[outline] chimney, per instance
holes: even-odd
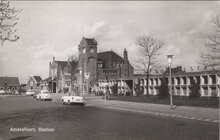
[[[128,61],[126,60],[128,60],[128,56],[127,51],[124,47],[124,60]]]
[[[55,62],[55,57],[53,57],[53,62]]]

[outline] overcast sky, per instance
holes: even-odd
[[[164,49],[160,57],[163,65],[167,64],[165,54],[174,54],[174,66],[181,65],[184,67],[197,66],[198,51],[202,48],[202,41],[210,29],[209,24],[210,17],[214,14],[220,13],[220,3],[215,1],[207,2],[202,1],[186,2],[182,2],[176,1],[172,2],[134,1],[117,2],[111,1],[89,1],[84,2],[68,1],[17,1],[19,2],[12,1],[11,5],[19,9],[23,9],[18,16],[20,17],[18,25],[16,27],[21,38],[15,43],[6,42],[0,49],[0,76],[18,76],[21,83],[25,83],[27,79],[30,75],[40,75],[43,79],[48,77],[49,73],[49,64],[53,56],[58,60],[67,60],[68,56],[78,53],[78,45],[82,37],[94,37],[98,43],[98,52],[112,50],[122,56],[124,48],[127,48],[129,60],[133,63],[137,53],[137,47],[135,44],[135,38],[144,33],[149,33],[159,39],[164,40],[165,44]]]

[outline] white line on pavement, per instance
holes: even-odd
[[[130,109],[122,108],[107,106],[97,106],[92,104],[88,104],[86,105],[92,106],[104,108],[114,109],[116,110],[129,111],[131,112],[142,113],[156,115],[164,116],[168,117],[172,117],[179,118],[188,119],[202,121],[208,122],[219,123],[219,120],[215,120],[209,119],[199,118],[186,116],[171,114],[156,112],[146,111],[138,110],[134,110]]]

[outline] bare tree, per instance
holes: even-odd
[[[75,93],[79,91],[74,91],[76,82],[78,77],[77,76],[76,74],[78,73],[77,62],[78,64],[78,58],[76,54],[74,54],[69,56],[68,57],[68,63],[71,65],[68,65],[68,70],[70,71],[68,71],[70,74],[71,83],[70,81],[71,87],[71,92],[75,92]]]
[[[75,53],[73,54],[68,56],[68,60],[71,61],[78,61],[78,57],[77,53]]]
[[[19,10],[14,7],[11,8],[9,2],[5,0],[0,0],[0,39],[2,47],[4,43],[6,41],[8,41],[13,42],[18,40],[20,36],[16,35],[16,33],[17,30],[13,28],[16,26],[16,25],[19,18],[17,17],[17,13],[21,11],[22,10]]]
[[[154,71],[156,71],[159,66],[159,62],[157,59],[157,58],[159,55],[159,50],[164,46],[164,42],[159,40],[155,38],[151,35],[148,35],[144,34],[136,38],[136,43],[139,47],[138,49],[139,55],[136,60],[136,64],[134,64],[135,68],[138,70],[143,72],[146,76],[146,80],[147,96],[147,101],[149,97],[149,94],[148,87],[149,85],[149,78],[150,74]]]
[[[210,21],[212,25],[212,30],[211,34],[209,34],[204,42],[204,47],[206,48],[202,51],[200,51],[200,55],[199,53],[200,59],[200,64],[204,65],[205,67],[214,68],[212,69],[219,68],[220,66],[220,15],[216,15],[212,17]]]

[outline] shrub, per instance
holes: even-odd
[[[96,93],[98,94],[96,95],[100,96],[104,96],[104,92],[102,91],[100,91]]]
[[[131,91],[127,91],[126,94],[126,96],[132,96],[132,92]]]
[[[194,78],[192,81],[191,88],[190,86],[191,92],[189,93],[189,97],[193,98],[198,97],[200,97],[201,96],[199,91],[200,87],[200,86],[195,80]]]
[[[159,91],[158,96],[163,98],[165,97],[168,97],[169,93],[169,90],[168,83],[165,82],[165,79],[162,79],[161,81],[161,85],[159,86],[158,91],[158,93]]]
[[[117,95],[118,93],[118,85],[116,84],[115,83],[112,87],[112,91],[113,95]]]
[[[138,84],[137,82],[134,86],[134,90],[136,94],[136,96],[140,96],[143,95],[143,87],[140,86],[140,79],[138,79]]]
[[[125,96],[124,95],[120,90],[120,93],[117,95],[121,96]]]

